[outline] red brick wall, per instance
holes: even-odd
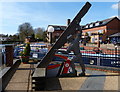
[[[115,32],[119,32],[118,31],[120,28],[120,20],[116,19],[113,20],[107,24],[107,30],[112,29],[110,30],[114,30],[114,31],[110,31],[114,33],[115,30]]]
[[[107,37],[115,33],[120,32],[120,25],[119,27],[120,23],[120,20],[119,20],[115,18],[116,19],[114,19],[105,26],[104,26],[93,28],[83,30],[83,32],[93,32],[97,30],[104,30],[104,33],[102,37],[102,40],[105,41]]]
[[[115,33],[116,33],[120,32],[120,25],[119,27],[120,23],[120,20],[116,19],[114,19],[106,25],[107,27],[107,31],[103,36],[103,41],[106,40],[106,36],[107,37]]]
[[[63,31],[59,30],[60,31],[54,31],[52,35],[53,42],[56,42],[56,39],[58,39],[60,35],[61,35]]]
[[[83,32],[90,32],[100,30],[102,30],[106,29],[106,26],[102,26],[100,27],[92,28],[83,30]]]
[[[59,35],[60,36],[63,31],[54,31],[52,35],[53,39],[56,35],[57,36],[58,33]]]

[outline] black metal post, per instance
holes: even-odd
[[[50,45],[52,45],[52,32],[50,32]]]

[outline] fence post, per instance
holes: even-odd
[[[100,57],[97,57],[97,66],[100,66]]]

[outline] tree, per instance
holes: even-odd
[[[33,28],[30,23],[26,23],[28,22],[24,23],[20,25],[19,25],[18,29],[20,41],[24,41],[25,38],[29,36],[32,36],[34,33]]]
[[[9,35],[7,41],[19,41],[19,35],[15,34],[13,35]]]
[[[39,28],[41,27],[34,29],[35,33],[35,38],[40,40],[44,40],[43,39],[44,28]]]
[[[32,34],[30,39],[31,41],[35,41],[35,34]]]
[[[46,42],[47,42],[46,36],[47,38],[47,32],[45,30],[43,33],[43,41]]]

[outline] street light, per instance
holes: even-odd
[[[52,46],[52,34],[54,31],[54,30],[53,26],[49,26],[48,29],[49,34],[50,32],[50,43]]]

